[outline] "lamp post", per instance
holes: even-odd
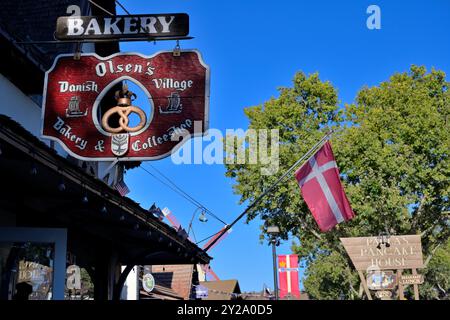
[[[270,241],[272,244],[273,265],[274,278],[274,282],[275,300],[279,300],[278,286],[277,267],[277,260],[276,247],[278,243],[277,237],[280,232],[279,228],[276,226],[270,226],[267,228],[267,232],[271,237]]]

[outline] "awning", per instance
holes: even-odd
[[[125,265],[168,264],[208,264],[212,258],[207,253],[188,240],[182,238],[175,229],[162,222],[129,198],[121,197],[118,192],[68,160],[59,156],[56,152],[16,123],[4,115],[0,115],[0,212],[9,210],[17,214],[16,226],[69,228],[69,238],[76,242],[77,237],[92,237],[92,241],[99,239],[106,242],[117,251],[120,263]],[[64,184],[64,190],[59,190],[60,184]],[[82,201],[85,196],[88,200],[87,204]],[[94,250],[88,246],[82,250]],[[95,256],[95,251],[91,255],[86,256]]]

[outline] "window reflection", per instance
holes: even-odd
[[[0,243],[0,272],[1,276],[0,283],[0,298],[3,300],[50,300],[52,297],[53,273],[54,253],[54,245],[45,243],[17,242],[15,243]]]

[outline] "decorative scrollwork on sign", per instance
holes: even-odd
[[[124,84],[122,90],[116,92],[115,97],[118,102],[117,106],[110,109],[103,115],[102,120],[102,126],[107,132],[112,133],[120,133],[125,131],[129,133],[136,132],[140,130],[145,126],[146,122],[146,115],[144,111],[138,107],[131,105],[132,100],[136,99],[136,94],[128,90],[127,84]],[[132,127],[128,127],[129,121],[129,116],[132,112],[139,116],[139,122],[136,126]],[[119,127],[113,128],[109,125],[109,118],[114,114],[119,114]]]

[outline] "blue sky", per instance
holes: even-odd
[[[318,71],[322,80],[329,80],[338,90],[341,104],[353,102],[358,90],[365,85],[374,86],[385,80],[393,73],[407,71],[411,64],[425,65],[429,69],[433,67],[450,73],[450,0],[420,1],[322,1],[294,1],[236,0],[220,1],[194,0],[175,0],[153,1],[121,0],[122,4],[132,13],[159,13],[184,12],[190,15],[190,34],[195,39],[181,42],[181,48],[200,50],[206,63],[211,67],[210,125],[213,129],[246,128],[248,123],[242,109],[256,105],[278,95],[277,87],[290,85],[295,72],[301,70],[307,73]],[[240,222],[234,227],[231,235],[210,252],[213,257],[212,267],[221,279],[239,279],[242,291],[261,290],[263,283],[273,287],[271,251],[269,245],[259,243],[259,219],[247,224]],[[149,163],[168,176],[187,192],[227,222],[230,222],[246,208],[238,204],[239,197],[232,193],[232,181],[224,176],[225,168],[219,165],[174,165],[169,158]],[[196,207],[140,169],[133,169],[126,174],[126,181],[131,190],[129,196],[146,208],[154,202],[162,208],[168,206],[183,225],[187,226]],[[150,55],[161,50],[173,49],[175,41],[164,41],[156,44],[144,42],[121,43],[121,51],[134,51]],[[366,9],[371,3],[381,7],[381,30],[369,30],[366,26]],[[204,224],[195,219],[194,228],[197,239],[201,239],[219,230],[222,224],[211,218]],[[291,240],[283,243],[278,249],[279,254],[290,253]],[[153,172],[148,163],[143,163],[144,167]]]

